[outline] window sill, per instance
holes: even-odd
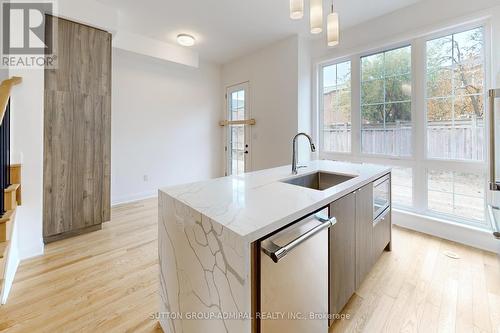
[[[500,253],[500,242],[494,238],[490,230],[463,224],[451,220],[405,210],[398,208],[393,208],[393,224],[409,229],[428,234],[441,238],[456,242],[488,251]]]

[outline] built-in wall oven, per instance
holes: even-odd
[[[376,220],[390,205],[391,196],[390,191],[391,182],[390,178],[390,174],[389,174],[375,181],[373,185],[373,220]]]

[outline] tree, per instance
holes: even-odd
[[[484,78],[483,67],[483,28],[478,28],[469,31],[433,40],[427,43],[427,67],[428,71],[427,80],[428,97],[446,97],[457,96],[454,101],[449,101],[449,107],[445,103],[429,102],[428,115],[429,119],[451,119],[451,103],[455,102],[455,118],[469,118],[474,115],[478,117],[483,117],[483,99],[482,95]]]

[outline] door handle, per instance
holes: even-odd
[[[283,258],[294,249],[307,240],[320,232],[325,229],[327,229],[336,224],[336,218],[334,217],[329,219],[318,216],[314,216],[323,223],[296,238],[287,244],[283,246],[279,246],[271,241],[263,242],[261,245],[263,252],[268,256],[276,263]]]

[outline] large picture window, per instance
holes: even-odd
[[[484,54],[484,40],[483,27],[427,41],[427,79],[426,83],[427,119],[427,153],[429,158],[480,161],[484,160]]]
[[[363,153],[399,156],[408,156],[412,155],[411,96],[412,89],[411,78],[411,45],[401,48],[379,53],[361,58],[361,100],[362,138],[361,147]]]
[[[323,114],[323,150],[326,151],[347,153],[351,151],[351,63],[349,61],[323,67],[322,76],[322,87],[323,92],[322,96]]]
[[[421,36],[407,42],[405,46],[388,47],[376,53],[363,53],[350,55],[347,62],[330,62],[320,67],[320,119],[321,158],[380,164],[392,167],[392,203],[396,208],[487,229],[485,163],[485,107],[487,68],[487,56],[485,41],[489,40],[485,27],[471,26],[462,28],[454,28],[438,35]]]

